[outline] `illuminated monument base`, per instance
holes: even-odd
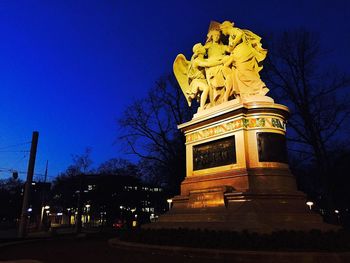
[[[254,102],[241,103],[237,100],[230,101],[196,114],[192,120],[179,126],[186,136],[186,162],[187,171],[185,180],[181,183],[181,195],[174,197],[171,210],[160,218],[158,222],[146,226],[152,228],[198,228],[239,231],[246,230],[264,233],[281,230],[309,230],[314,229],[329,230],[335,227],[324,223],[321,216],[309,210],[306,204],[306,198],[304,194],[297,190],[295,180],[289,169],[287,160],[285,135],[286,129],[286,120],[289,114],[288,108],[282,105],[275,104],[271,98],[264,96],[260,101],[254,98]]]

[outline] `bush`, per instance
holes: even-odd
[[[200,248],[227,249],[242,250],[259,250],[306,251],[310,250],[323,251],[350,251],[350,232],[343,230],[326,232],[322,232],[318,230],[312,230],[308,232],[296,231],[280,231],[269,234],[261,234],[245,231],[241,232],[186,229],[180,228],[178,229],[144,229],[126,230],[119,233],[119,238],[124,241],[142,243],[154,245],[177,246]]]

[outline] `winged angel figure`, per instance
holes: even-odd
[[[205,59],[206,49],[201,43],[198,43],[193,46],[193,56],[189,62],[183,54],[179,54],[175,59],[173,67],[174,73],[185,96],[187,100],[189,106],[191,106],[192,100],[197,99],[200,103],[199,111],[206,108],[210,102],[209,98],[210,94],[210,88],[206,79],[205,68],[213,67],[222,64],[221,59]]]
[[[173,67],[174,73],[186,98],[190,107],[193,100],[197,99],[200,103],[199,111],[238,97],[243,101],[247,98],[253,96],[263,96],[269,91],[265,84],[260,78],[259,71],[262,69],[261,62],[265,59],[267,51],[261,47],[261,38],[249,30],[238,29],[231,21],[226,21],[221,24],[217,22],[213,21],[210,26],[207,41],[204,47],[201,43],[193,45],[193,55],[189,62],[183,54],[179,54],[175,59]],[[224,44],[220,41],[226,37],[229,43]]]

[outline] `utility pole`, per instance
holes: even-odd
[[[27,178],[25,185],[23,200],[21,216],[18,234],[18,237],[22,238],[25,237],[26,233],[27,221],[28,211],[28,207],[30,194],[33,177],[37,148],[39,132],[35,131],[34,131],[32,135],[31,147],[30,152],[30,156],[28,165]]]

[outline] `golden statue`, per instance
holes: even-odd
[[[207,35],[207,40],[205,45],[206,53],[207,58],[213,60],[217,60],[216,61],[224,59],[226,55],[226,51],[227,47],[220,41],[221,36],[220,29],[220,25],[218,22],[212,21],[209,28],[209,31]],[[222,71],[223,69],[223,64],[217,66],[211,67],[205,69],[206,78],[210,87],[210,91],[211,100],[214,105],[221,103],[223,95],[225,84],[225,79],[224,75]]]
[[[231,87],[226,87],[225,97],[228,98],[232,95],[232,87],[237,95],[238,93],[242,98],[253,95],[264,95],[269,91],[264,83],[260,78],[259,73],[263,66],[259,64],[265,59],[267,53],[267,49],[263,49],[260,42],[261,38],[249,30],[243,30],[233,26],[235,25],[229,21],[225,21],[220,26],[221,32],[225,35],[229,37],[229,41],[228,45],[230,53],[230,59],[224,63],[225,65],[231,68],[233,73],[233,82]]]
[[[222,103],[237,98],[243,102],[249,98],[258,96],[262,97],[269,91],[265,84],[261,79],[259,73],[262,68],[261,62],[266,58],[267,50],[263,49],[260,42],[261,38],[249,30],[240,29],[234,26],[232,22],[226,21],[221,24],[212,20],[209,29],[205,46],[199,43],[193,46],[193,56],[189,62],[183,54],[179,54],[176,58],[173,65],[174,73],[185,96],[190,107],[193,99],[197,99],[200,103],[199,111]],[[224,36],[228,38],[228,44],[223,44],[221,40]]]
[[[187,61],[186,57],[182,54],[179,54],[175,59],[173,67],[174,73],[187,100],[189,106],[191,106],[192,100],[196,98],[200,101],[199,111],[209,106],[211,102],[208,102],[209,88],[208,83],[206,79],[205,68],[215,67],[223,62],[219,59],[205,59],[206,50],[203,45],[199,43],[193,46],[193,55],[190,61]]]

